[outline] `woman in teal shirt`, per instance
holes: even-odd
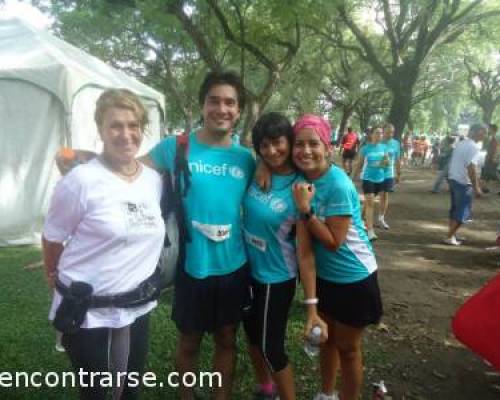
[[[254,182],[249,188],[243,202],[244,217],[243,222],[248,258],[251,270],[253,299],[251,311],[244,321],[244,326],[248,338],[250,354],[259,385],[255,399],[274,399],[277,393],[281,400],[292,400],[296,398],[293,375],[284,346],[289,311],[295,291],[297,272],[300,268],[301,281],[304,289],[308,312],[307,333],[314,325],[320,325],[326,337],[327,327],[317,314],[315,298],[315,275],[314,260],[308,234],[303,221],[298,221],[298,213],[292,196],[292,185],[300,179],[291,160],[291,152],[293,136],[292,126],[285,117],[277,113],[269,113],[262,116],[256,124],[252,132],[252,138],[254,149],[271,174],[271,191],[264,192]],[[273,380],[276,384],[278,390],[274,389]]]
[[[379,192],[383,191],[383,185],[385,178],[385,169],[389,162],[386,145],[381,142],[383,131],[381,126],[374,127],[368,142],[361,147],[358,162],[353,177],[356,178],[361,170],[361,177],[365,203],[365,216],[369,239],[373,241],[377,239],[373,226],[374,204],[374,198]]]
[[[362,354],[361,348],[363,331],[366,326],[378,322],[382,314],[382,306],[377,278],[377,263],[366,231],[361,216],[359,197],[351,180],[340,168],[330,165],[329,161],[332,151],[329,139],[329,123],[319,116],[305,115],[298,120],[294,126],[295,139],[293,150],[293,160],[298,169],[304,174],[308,182],[294,184],[294,196],[301,220],[305,222],[308,232],[312,236],[317,276],[318,312],[328,325],[328,340],[321,346],[320,357],[321,391],[314,400],[336,400],[335,381],[337,371],[340,365],[342,377],[341,400],[357,400],[360,395],[363,375]]]

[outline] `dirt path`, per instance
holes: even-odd
[[[474,221],[459,232],[468,239],[465,246],[449,247],[440,243],[446,232],[449,193],[435,194],[428,193],[435,173],[429,169],[409,169],[403,171],[404,179],[391,199],[389,214],[386,219],[391,226],[389,231],[378,230],[379,239],[375,245],[380,268],[379,277],[385,305],[384,325],[378,328],[372,328],[366,337],[367,365],[366,378],[367,382],[384,379],[388,385],[392,399],[479,400],[500,399],[500,376],[492,374],[492,370],[482,361],[460,345],[454,338],[450,329],[451,317],[460,304],[500,270],[500,252],[486,251],[487,247],[493,246],[497,222],[500,222],[500,197],[496,194],[500,189],[498,184],[490,185],[491,193],[474,203]],[[370,398],[366,392],[364,398]]]

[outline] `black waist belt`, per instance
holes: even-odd
[[[101,296],[97,295],[91,295],[89,308],[105,308],[110,307],[127,308],[139,306],[147,303],[158,298],[160,293],[158,285],[159,272],[158,268],[153,274],[137,286],[136,288],[129,291],[112,295],[105,295]],[[75,295],[70,286],[69,287],[65,285],[57,277],[55,284],[57,291],[64,297],[71,297]]]

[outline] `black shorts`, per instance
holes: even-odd
[[[278,372],[285,368],[288,364],[288,357],[285,350],[285,341],[288,318],[291,305],[295,293],[296,283],[296,278],[283,282],[271,284],[265,284],[252,280],[251,288],[252,296],[252,304],[250,312],[244,316],[244,327],[248,340],[250,344],[258,347],[271,372]]]
[[[364,194],[373,194],[377,195],[378,193],[383,191],[383,182],[374,182],[366,180],[362,180],[362,189]]]
[[[394,178],[387,178],[382,182],[382,186],[381,191],[384,192],[394,192]]]
[[[350,326],[361,328],[371,324],[375,324],[379,322],[383,313],[381,297],[377,277],[377,270],[363,280],[347,284],[339,284],[324,280],[320,278],[317,279],[317,293],[319,301],[318,310],[331,319]]]
[[[345,149],[344,151],[343,149],[342,158],[345,160],[349,159],[351,160],[355,158],[357,154],[357,153],[355,150],[351,149]]]
[[[213,333],[226,326],[238,324],[243,319],[243,310],[250,300],[249,291],[249,267],[245,264],[234,272],[219,276],[212,276],[202,279],[195,278],[187,274],[184,270],[180,270],[175,285],[174,300],[172,310],[172,318],[180,332],[185,334],[198,333]]]

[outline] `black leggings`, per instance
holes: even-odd
[[[296,282],[295,278],[284,282],[273,284],[263,284],[252,280],[252,289],[253,295],[251,312],[244,318],[244,328],[250,344],[258,347],[261,352],[266,363],[272,373],[278,372],[285,368],[288,364],[288,357],[285,351],[285,338],[289,312],[295,292]]]
[[[113,358],[112,353],[125,358],[125,372],[134,372],[142,374],[144,369],[148,349],[149,329],[149,313],[142,316],[129,326],[130,332],[120,332],[125,334],[124,339],[116,340],[119,348],[113,348],[113,340],[120,329],[104,328],[81,329],[78,333],[72,335],[64,334],[62,338],[62,343],[68,355],[76,374],[81,369],[86,372],[113,372],[113,383],[115,383],[116,374],[112,365]],[[94,379],[91,387],[90,375],[86,374],[81,380],[85,385],[79,387],[81,400],[105,400],[109,388],[100,386],[98,381],[103,378],[98,376]],[[136,385],[138,377],[136,376],[129,382],[136,387],[129,387],[126,381],[120,384],[122,390],[120,400],[137,400],[140,386]],[[104,379],[104,385],[109,384]],[[126,331],[126,328],[119,328]]]

